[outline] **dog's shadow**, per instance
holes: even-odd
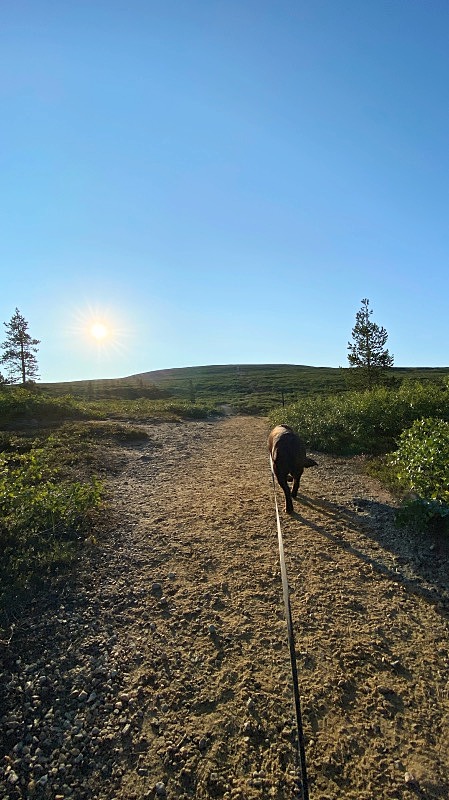
[[[447,558],[449,554],[449,538],[396,527],[394,519],[396,510],[393,506],[364,498],[353,498],[354,509],[326,500],[298,493],[293,513],[287,516],[292,522],[305,526],[336,546],[371,567],[375,572],[386,576],[434,604],[445,617],[449,617],[449,574],[447,568]],[[393,566],[388,566],[383,559],[372,555],[372,542],[379,545],[391,555],[386,561],[393,561]],[[329,524],[338,524],[338,531],[334,533]],[[363,546],[364,539],[368,540],[366,550]],[[357,545],[351,533],[358,536]],[[313,512],[314,520],[309,516],[308,511]]]

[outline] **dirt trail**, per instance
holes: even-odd
[[[113,800],[137,800],[154,797],[241,800],[293,797],[296,776],[295,733],[272,490],[266,447],[268,427],[264,419],[229,417],[221,421],[147,426],[151,441],[143,447],[117,449],[117,474],[109,482],[120,521],[114,541],[91,553],[96,567],[84,576],[81,562],[77,584],[37,602],[30,616],[19,625],[4,666],[5,740],[4,796]],[[414,798],[449,798],[449,582],[446,551],[394,529],[391,497],[374,481],[359,473],[356,462],[314,454],[319,466],[305,472],[294,518],[281,513],[295,627],[311,800]]]

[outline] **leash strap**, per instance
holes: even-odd
[[[285,562],[283,540],[278,505],[276,496],[275,479],[272,459],[270,454],[270,463],[274,494],[278,537],[280,563],[283,595],[287,627],[288,642],[290,657],[294,700],[297,728],[298,748],[298,752],[301,776],[300,785],[300,797],[304,800],[309,800],[309,796],[305,750],[299,689],[293,625],[291,611],[287,573]]]

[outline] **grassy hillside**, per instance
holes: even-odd
[[[132,376],[155,382],[161,388],[178,395],[186,395],[193,399],[203,399],[211,397],[222,397],[224,402],[228,402],[234,405],[260,404],[264,407],[281,404],[283,400],[289,402],[303,395],[332,391],[343,391],[345,387],[345,378],[341,371],[337,369],[290,365],[211,365],[213,366],[194,367],[146,373],[141,376]]]
[[[179,368],[151,371],[114,380],[82,381],[40,385],[55,395],[70,394],[86,399],[106,399],[110,398],[133,399],[137,398],[158,399],[174,398],[200,403],[230,404],[238,410],[254,413],[267,411],[277,406],[299,400],[303,397],[318,394],[340,393],[347,390],[346,369],[299,365],[269,364],[265,365],[215,365]],[[396,368],[391,371],[392,377],[399,382],[405,379],[436,381],[449,373],[449,368]]]

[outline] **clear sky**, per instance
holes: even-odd
[[[42,381],[121,377],[153,369],[206,364],[251,363],[293,363],[320,366],[347,366],[347,344],[363,297],[369,297],[374,321],[386,328],[396,366],[448,366],[449,226],[449,0],[102,0],[2,0],[0,7],[0,263],[1,267],[0,322],[9,322],[17,306],[29,323],[29,334],[41,340],[38,358]]]

